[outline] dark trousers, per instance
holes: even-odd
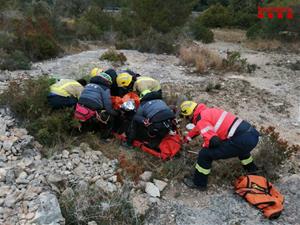
[[[207,178],[210,172],[212,162],[215,160],[232,158],[234,157],[238,157],[246,168],[254,167],[255,165],[251,156],[250,152],[255,148],[257,144],[259,139],[259,135],[258,131],[245,121],[243,121],[239,126],[236,131],[233,137],[225,141],[223,141],[221,145],[215,148],[203,148],[199,153],[195,171],[194,182],[196,185],[205,186],[207,185]]]
[[[98,120],[95,116],[86,121],[81,124],[81,129],[83,132],[94,131],[99,132],[100,134],[100,138],[104,139],[111,138],[114,125],[116,121],[116,117],[109,115],[106,111],[102,110],[104,111],[98,111],[99,116],[100,116],[103,121],[106,121],[106,123],[104,123]]]
[[[156,122],[152,123],[149,127],[146,127],[142,124],[132,121],[126,134],[127,136],[127,140],[128,144],[132,144],[133,140],[137,139],[141,141],[148,142],[147,146],[153,149],[159,150],[158,147],[161,141],[169,132],[172,127],[168,128],[164,123],[171,123],[171,121],[166,121]]]
[[[54,109],[59,109],[67,107],[74,107],[78,101],[77,98],[73,97],[65,97],[57,95],[50,95],[47,97],[49,105]]]

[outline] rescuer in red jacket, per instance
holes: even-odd
[[[181,105],[181,113],[183,116],[190,117],[195,127],[189,132],[185,138],[185,142],[187,143],[192,140],[195,136],[202,135],[204,142],[203,147],[199,153],[197,163],[195,169],[195,173],[193,178],[185,178],[184,183],[191,188],[197,188],[200,190],[206,190],[208,177],[211,169],[212,160],[225,159],[235,157],[239,158],[244,168],[250,173],[254,173],[257,169],[257,168],[250,153],[257,145],[259,138],[259,132],[247,122],[237,117],[231,113],[217,108],[209,108],[204,104],[198,104],[192,101],[184,101]]]

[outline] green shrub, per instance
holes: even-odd
[[[137,20],[147,25],[147,27],[152,28],[159,32],[165,33],[169,32],[175,28],[184,25],[192,11],[195,1],[193,0],[163,0],[165,1],[157,0],[132,0],[130,3],[130,8],[136,17],[136,21]]]
[[[224,70],[242,72],[246,72],[251,73],[256,70],[256,65],[254,64],[250,64],[248,63],[246,58],[242,58],[239,52],[234,51],[232,52],[227,52],[227,56],[225,60],[224,58],[222,64]]]
[[[122,52],[118,53],[117,51],[113,49],[109,49],[109,50],[105,52],[101,55],[99,59],[101,60],[105,60],[116,63],[120,63],[123,66],[127,59],[126,57]]]
[[[77,35],[78,37],[86,39],[99,40],[105,31],[111,30],[114,25],[114,18],[107,13],[103,12],[102,8],[96,7],[90,7],[90,8],[86,10],[83,14],[76,22],[76,27]]]
[[[25,37],[25,46],[28,55],[30,55],[33,60],[43,60],[55,57],[61,52],[61,49],[54,39],[50,36],[45,35],[40,33],[35,33],[37,34],[30,35]]]
[[[191,25],[190,27],[193,37],[197,40],[199,40],[203,42],[204,43],[210,43],[214,41],[214,36],[213,32],[204,26],[203,26],[199,20],[195,20]]]
[[[254,38],[259,37],[263,36],[262,32],[263,33],[261,26],[261,24],[259,23],[256,24],[250,27],[247,31],[246,35],[248,39],[256,39]]]
[[[8,54],[4,52],[1,55],[2,59],[0,62],[0,69],[3,70],[15,70],[19,69],[28,70],[31,68],[31,64],[30,61],[24,53],[18,50],[16,50]]]
[[[170,54],[175,52],[176,50],[176,42],[177,34],[172,33],[163,34],[151,29],[149,32],[146,32],[142,35],[138,37],[135,44],[136,44],[135,48],[140,51],[143,52],[147,52],[161,54],[165,53]]]
[[[14,43],[16,39],[15,35],[11,32],[4,31],[0,31],[0,49],[2,49],[9,50],[14,49]]]
[[[233,26],[244,29],[244,28],[248,28],[258,23],[258,19],[256,14],[252,14],[241,12],[239,12],[239,11],[235,13],[233,20]]]
[[[11,81],[8,88],[0,97],[0,103],[9,107],[16,117],[20,119],[25,127],[41,143],[47,146],[53,146],[59,143],[62,143],[68,139],[70,135],[70,132],[77,123],[73,119],[73,109],[66,109],[54,112],[48,107],[47,98],[49,91],[49,86],[53,83],[53,79],[49,79],[48,77],[41,77],[36,79],[27,79],[20,81]]]
[[[200,20],[203,25],[207,27],[213,27],[211,28],[218,27],[224,27],[231,26],[233,22],[233,17],[232,13],[229,9],[225,7],[220,4],[217,4],[212,6],[202,13],[197,20]]]

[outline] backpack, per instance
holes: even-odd
[[[82,105],[78,103],[77,103],[74,115],[74,118],[80,121],[80,122],[84,122],[93,117],[96,115],[96,111],[94,111],[90,109],[89,109]]]
[[[263,212],[264,216],[270,219],[274,219],[278,218],[283,210],[284,197],[265,177],[254,175],[245,175],[247,176],[242,176],[237,179],[235,183],[235,189],[237,194],[241,196],[251,204],[258,208]]]

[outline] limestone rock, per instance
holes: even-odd
[[[146,185],[145,192],[149,194],[150,196],[155,197],[160,197],[160,193],[159,188],[152,183],[151,182],[147,182]]]
[[[106,181],[99,179],[101,180],[97,180],[95,184],[97,187],[101,188],[104,192],[109,193],[111,193],[117,191],[117,189],[116,185],[112,184],[113,183],[107,182]]]
[[[163,181],[155,179],[153,180],[154,182],[154,184],[158,187],[159,191],[163,191],[164,189],[167,185],[167,183]]]
[[[7,127],[6,122],[4,118],[0,117],[0,135],[5,135],[6,129]]]
[[[22,171],[16,180],[16,183],[19,184],[25,184],[29,182],[30,181],[26,180],[27,176],[27,174],[24,170],[23,173]]]
[[[51,192],[44,192],[39,195],[39,207],[34,218],[32,222],[37,224],[38,225],[48,225],[58,223],[65,220],[62,216],[59,204],[57,199],[55,195],[50,193]]]
[[[3,168],[0,168],[0,182],[4,182],[6,180],[6,176],[7,170]]]
[[[98,224],[94,221],[90,221],[89,223],[88,221],[88,225],[96,225]]]
[[[147,182],[148,180],[149,182],[152,176],[152,172],[150,171],[145,171],[144,173],[140,175],[140,179],[142,179],[142,180]]]
[[[62,153],[62,158],[66,159],[69,158],[69,151],[65,150],[63,150]]]

